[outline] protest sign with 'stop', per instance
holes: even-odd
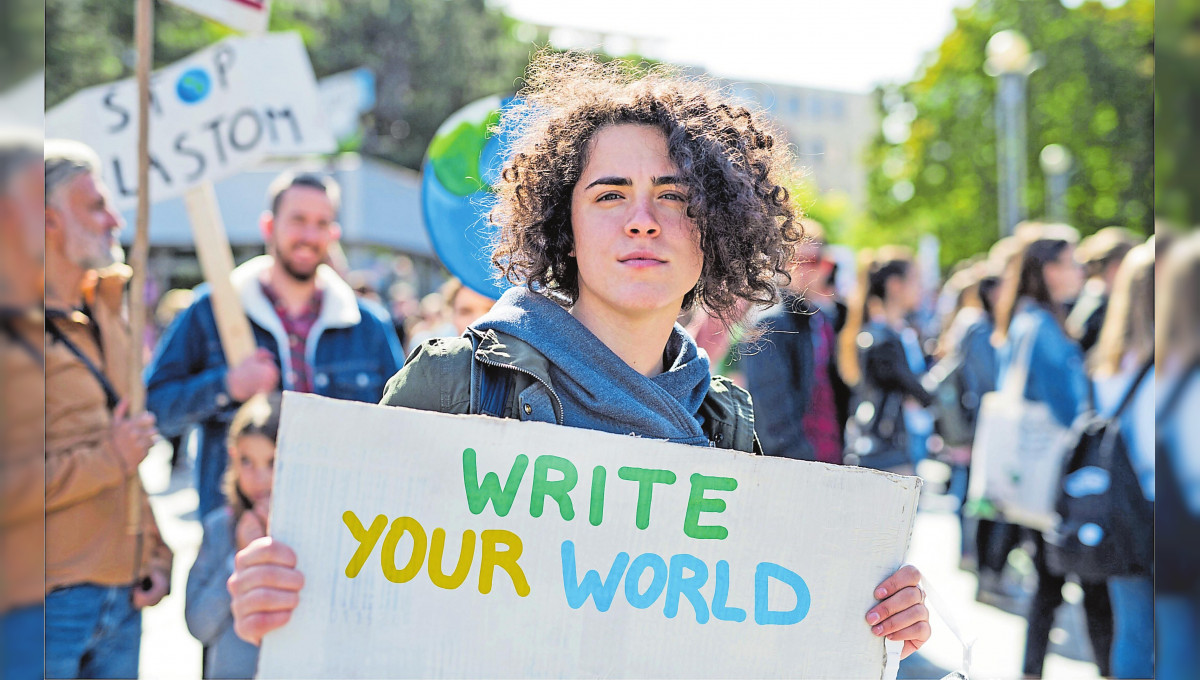
[[[263,639],[259,678],[540,677],[768,677],[880,678],[884,667],[884,645],[864,621],[876,586],[901,565],[911,532],[921,481],[873,471],[680,445],[540,423],[439,414],[289,393],[284,396],[269,533],[295,550],[305,583],[292,620]]]
[[[217,182],[269,155],[296,155],[334,151],[336,146],[321,114],[313,71],[298,34],[280,33],[251,38],[229,38],[154,73],[151,78],[149,159],[151,199],[156,202],[174,197],[203,182]],[[85,142],[100,154],[105,179],[118,209],[128,209],[137,202],[137,87],[134,78],[80,91],[46,114],[46,135]]]

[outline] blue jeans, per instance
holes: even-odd
[[[138,676],[141,629],[141,612],[132,607],[130,586],[104,586],[85,584],[56,589],[46,595],[45,610],[46,678],[134,678]]]
[[[1149,678],[1154,676],[1154,596],[1152,580],[1149,576],[1110,577],[1108,585],[1114,620],[1114,632],[1111,659],[1111,673],[1113,678]]]
[[[0,641],[0,678],[7,680],[31,680],[43,677],[42,669],[43,659],[43,637],[44,605],[39,603],[14,609],[0,616],[3,637]]]
[[[1156,668],[1159,680],[1185,680],[1195,677],[1196,669],[1200,667],[1200,646],[1196,645],[1200,637],[1200,590],[1189,594],[1160,592],[1155,599],[1155,617],[1157,626],[1156,645]]]

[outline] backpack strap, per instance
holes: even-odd
[[[1173,386],[1167,398],[1163,401],[1163,405],[1156,415],[1156,424],[1161,425],[1171,416],[1176,408],[1188,383],[1200,368],[1200,359],[1197,359],[1184,371],[1180,375]]]
[[[51,334],[56,341],[62,344],[80,360],[100,385],[105,394],[107,406],[110,411],[114,410],[121,399],[109,379],[104,374],[76,345],[69,340],[54,321],[59,318],[65,318],[65,314],[58,311],[47,311],[45,328]],[[97,333],[97,342],[99,347],[99,338]]]
[[[1131,384],[1112,417],[1114,420],[1119,418],[1132,401],[1141,384],[1154,365],[1153,359],[1150,359],[1141,369]]]
[[[44,366],[44,358],[41,352],[22,334],[16,328],[16,319],[24,312],[5,308],[0,310],[0,331],[24,351],[40,366]]]

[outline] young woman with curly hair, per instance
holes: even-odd
[[[802,235],[784,180],[792,159],[760,115],[733,103],[710,86],[656,71],[641,77],[585,56],[543,54],[534,60],[522,102],[501,123],[516,139],[498,185],[491,220],[500,227],[493,262],[514,286],[460,338],[431,340],[417,349],[387,387],[382,403],[450,413],[480,413],[757,453],[749,395],[728,380],[710,375],[708,358],[675,320],[695,304],[730,323],[743,299],[768,305]],[[266,538],[242,551],[231,585],[238,633],[252,642],[288,621],[302,581],[293,551]],[[882,602],[864,615],[877,634],[905,640],[909,654],[930,636],[917,570],[909,565],[888,579],[876,593]]]

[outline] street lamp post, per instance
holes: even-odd
[[[1046,182],[1046,214],[1053,222],[1067,222],[1067,214],[1065,196],[1068,186],[1068,177],[1072,162],[1072,157],[1068,149],[1058,144],[1050,144],[1043,148],[1039,156],[1039,162],[1044,174]]]
[[[1019,32],[1006,30],[993,35],[987,44],[985,70],[990,75],[998,79],[998,94],[996,102],[997,154],[999,186],[999,206],[1000,236],[1012,235],[1016,224],[1026,218],[1024,202],[1026,178],[1026,126],[1025,111],[1026,89],[1029,74],[1038,67],[1028,42]]]

